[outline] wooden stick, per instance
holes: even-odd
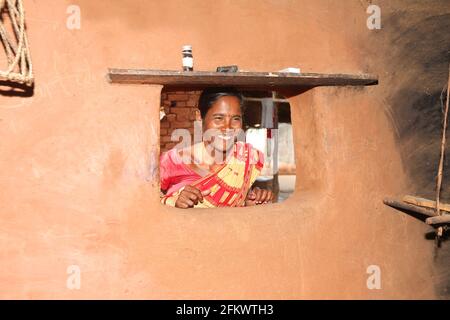
[[[450,224],[450,214],[443,214],[443,215],[427,218],[425,222],[428,224],[432,225],[433,224]]]
[[[446,135],[447,121],[449,105],[450,78],[450,64],[449,67],[449,77],[447,85],[447,97],[444,115],[441,146],[438,173],[437,179],[436,196],[436,210],[439,216],[440,213],[440,194],[442,179],[443,167],[443,163],[445,152]]]
[[[440,156],[438,174],[437,178],[436,193],[436,211],[437,215],[441,215],[440,204],[440,195],[442,179],[443,165],[445,151],[446,135],[447,121],[449,105],[450,78],[450,63],[449,65],[449,75],[447,85],[447,96],[445,110],[444,115],[444,119],[442,135],[441,149]],[[442,235],[443,231],[442,227],[438,227],[438,236]]]
[[[429,217],[434,217],[437,215],[436,214],[435,210],[430,209],[410,204],[405,203],[402,201],[397,199],[391,198],[386,198],[382,201],[387,205],[397,209],[402,209],[411,211],[425,215]]]
[[[432,209],[436,209],[436,201],[431,200],[423,198],[413,196],[409,195],[407,195],[403,197],[403,201],[407,203],[415,205]],[[440,209],[447,212],[450,212],[450,204],[442,203],[440,203]]]

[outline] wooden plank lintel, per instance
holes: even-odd
[[[167,87],[175,87],[186,86],[193,87],[197,86],[201,87],[216,86],[233,86],[243,88],[257,88],[284,89],[292,89],[305,88],[319,86],[357,86],[374,85],[378,83],[378,77],[370,74],[345,74],[293,73],[267,72],[242,72],[230,73],[203,71],[194,71],[190,72],[163,70],[139,69],[108,69],[107,79],[112,83],[133,84],[156,84],[163,85]]]

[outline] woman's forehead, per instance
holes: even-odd
[[[221,97],[216,101],[214,102],[209,110],[209,112],[214,113],[232,113],[239,114],[241,113],[240,102],[238,98],[233,96],[223,96],[225,97]]]

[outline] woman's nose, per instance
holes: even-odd
[[[231,129],[231,119],[229,118],[225,118],[222,129],[228,130],[226,129]]]

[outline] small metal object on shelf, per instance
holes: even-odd
[[[236,65],[232,65],[230,66],[221,66],[217,67],[216,72],[238,72],[238,66]]]

